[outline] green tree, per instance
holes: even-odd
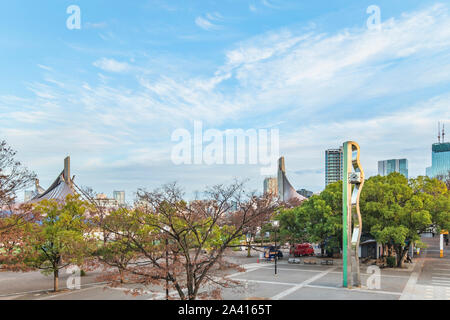
[[[34,209],[38,216],[38,221],[29,228],[24,240],[27,242],[25,262],[30,267],[42,270],[43,274],[53,274],[55,292],[59,290],[59,271],[71,264],[81,265],[89,252],[89,231],[90,224],[88,223],[87,214],[91,208],[88,203],[78,199],[78,197],[69,195],[64,203],[59,203],[54,200],[44,200],[38,204]]]
[[[309,242],[318,242],[321,246],[321,254],[323,255],[326,249],[331,249],[341,246],[342,230],[342,182],[337,182],[327,186],[325,190],[319,195],[314,195],[306,201],[303,204],[297,211],[297,224],[304,226],[306,220],[306,229],[308,236]]]
[[[446,192],[446,188],[435,180],[422,177],[408,181],[408,179],[399,173],[392,173],[386,177],[376,176],[368,179],[364,186],[361,197],[361,210],[363,217],[363,229],[373,235],[377,241],[382,242],[390,255],[395,252],[397,263],[397,267],[401,267],[405,256],[410,246],[414,243],[420,243],[420,234],[435,223],[436,219],[440,214],[440,209],[433,204],[436,198]],[[433,215],[433,210],[437,212]]]
[[[103,232],[103,237],[106,237],[103,242],[99,243],[99,247],[94,251],[94,255],[101,264],[111,267],[117,268],[120,283],[125,283],[127,266],[136,262],[139,256],[137,246],[130,240],[139,230],[139,222],[136,220],[137,216],[133,212],[125,208],[121,208],[110,213],[101,219],[97,219]]]
[[[296,207],[294,208],[282,209],[276,217],[276,219],[280,221],[279,234],[282,241],[288,241],[291,246],[299,242],[303,242],[307,240],[307,231],[306,233],[307,220],[305,216],[299,213],[301,207]]]
[[[423,198],[425,208],[429,211],[432,216],[433,226],[437,231],[450,229],[450,193],[447,187],[446,182],[438,179],[432,179],[425,176],[421,176],[411,180],[411,185],[415,194],[421,194]]]

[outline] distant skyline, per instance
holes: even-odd
[[[437,142],[437,121],[445,122],[450,131],[450,4],[437,1],[418,0],[402,1],[331,1],[259,0],[187,1],[137,0],[124,2],[100,0],[64,1],[60,0],[34,1],[17,0],[0,3],[0,137],[18,151],[17,159],[37,173],[42,187],[48,187],[62,170],[64,157],[70,155],[77,184],[111,196],[114,190],[124,190],[128,201],[132,200],[137,188],[152,189],[168,182],[178,181],[189,198],[209,185],[231,182],[234,177],[249,179],[248,188],[262,192],[264,178],[258,165],[174,165],[171,160],[171,133],[180,127],[192,132],[194,121],[202,121],[205,129],[280,129],[280,154],[286,159],[286,173],[295,188],[317,192],[324,188],[324,150],[340,147],[345,140],[356,140],[361,148],[361,161],[367,176],[376,175],[378,160],[408,158],[410,178],[425,174],[425,168],[431,165],[431,144]],[[81,30],[70,30],[66,28],[67,8],[74,3],[81,8]],[[375,3],[381,10],[381,31],[368,30],[366,9]]]

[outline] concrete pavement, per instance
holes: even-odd
[[[246,272],[229,274],[230,278],[241,281],[242,286],[238,288],[228,288],[223,290],[223,298],[237,300],[253,299],[312,300],[320,299],[353,300],[366,299],[370,300],[425,299],[450,299],[450,273],[449,249],[446,250],[444,259],[440,259],[436,250],[436,239],[424,240],[429,242],[429,248],[423,251],[420,257],[415,259],[414,268],[404,269],[380,269],[380,287],[376,289],[369,289],[368,279],[373,276],[366,265],[361,265],[362,289],[348,289],[342,287],[342,266],[339,262],[331,266],[323,265],[289,264],[286,257],[278,262],[278,275],[274,274],[274,262],[257,262],[257,253],[253,253],[253,258],[247,258],[243,252],[239,252],[232,258],[245,266]],[[0,273],[0,299],[90,300],[122,300],[165,299],[164,289],[155,287],[145,289],[144,294],[136,296],[126,293],[135,286],[128,285],[123,288],[111,288],[106,284],[97,284],[95,279],[100,273],[89,272],[87,276],[82,278],[82,290],[66,290],[57,294],[45,291],[52,288],[52,278],[35,272],[26,274],[14,273]],[[65,287],[65,280],[68,276],[63,274],[60,281],[61,287]],[[171,296],[177,297],[176,292],[171,292]]]
[[[433,238],[424,238],[421,240],[429,246],[421,252],[418,264],[411,277],[410,282],[401,298],[405,300],[450,300],[450,251],[449,246],[444,246],[444,258],[439,258],[439,237],[438,235]]]

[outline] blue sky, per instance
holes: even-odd
[[[38,174],[43,186],[47,187],[61,170],[64,156],[70,155],[77,183],[108,194],[115,190],[126,190],[129,201],[137,187],[153,188],[176,179],[186,189],[188,197],[206,185],[228,182],[234,177],[249,178],[249,188],[261,190],[264,177],[259,174],[260,167],[251,165],[175,166],[170,157],[172,146],[171,135],[178,127],[193,131],[193,121],[202,121],[205,128],[230,129],[279,128],[281,138],[280,152],[286,157],[287,175],[295,187],[319,191],[324,187],[324,149],[337,147],[347,140],[355,140],[361,144],[363,166],[369,175],[377,173],[377,160],[408,157],[411,176],[421,175],[430,164],[431,143],[436,141],[437,121],[450,120],[450,3],[431,1],[313,1],[275,0],[165,1],[161,0],[109,1],[29,1],[1,1],[0,8],[0,136],[19,152],[19,159]],[[74,4],[81,8],[81,30],[70,30],[66,28],[67,7]],[[370,5],[380,6],[382,27],[380,31],[368,30],[366,9]]]

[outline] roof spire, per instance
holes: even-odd
[[[440,143],[440,123],[438,120],[438,143]]]
[[[445,124],[443,122],[442,135],[442,143],[446,142],[445,141],[445,137],[444,139],[445,135],[445,127],[444,129]]]
[[[69,156],[64,159],[64,179],[66,182],[66,183],[70,184],[71,179],[70,174],[70,156]]]

